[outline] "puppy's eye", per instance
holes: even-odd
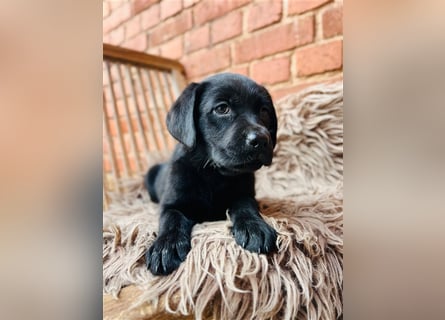
[[[213,109],[214,113],[215,113],[219,115],[226,115],[230,113],[231,111],[231,110],[228,104],[224,103],[218,105]]]

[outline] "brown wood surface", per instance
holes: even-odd
[[[109,60],[116,60],[124,62],[130,62],[134,64],[139,64],[148,67],[163,70],[177,70],[183,74],[185,73],[183,65],[178,61],[161,57],[148,54],[141,52],[104,43],[103,46],[103,58]]]

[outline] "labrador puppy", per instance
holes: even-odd
[[[258,205],[255,199],[254,172],[264,165],[269,166],[272,161],[274,147],[276,143],[277,121],[272,99],[266,89],[245,76],[228,73],[213,75],[200,83],[192,83],[184,90],[167,115],[167,127],[172,136],[179,141],[170,160],[166,163],[154,165],[148,172],[144,182],[152,201],[160,204],[160,214],[159,231],[157,238],[146,254],[146,264],[154,275],[166,275],[174,271],[186,257],[191,248],[191,233],[193,225],[206,221],[225,220],[227,210],[233,224],[232,232],[236,242],[245,249],[258,253],[269,253],[276,249],[277,232],[263,220],[259,213]]]

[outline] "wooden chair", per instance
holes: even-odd
[[[171,150],[174,146],[174,141],[168,133],[165,124],[165,117],[168,110],[185,86],[184,67],[177,61],[156,56],[103,43],[103,191],[104,209],[109,205],[108,191],[123,191],[126,187],[121,184],[124,179],[143,174],[147,169],[146,159],[148,153]]]

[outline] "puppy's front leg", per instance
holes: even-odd
[[[182,261],[184,261],[191,248],[191,231],[195,223],[195,222],[185,217],[184,214],[177,210],[173,209],[163,209],[161,212],[158,237],[146,253],[146,262],[147,266],[154,275],[165,275],[169,274],[178,268]]]
[[[232,232],[237,243],[249,251],[260,253],[268,253],[276,250],[276,243],[277,235],[276,231],[263,220],[259,213],[258,205],[255,199],[251,197],[239,198],[234,202],[229,210],[229,214],[233,224]]]

